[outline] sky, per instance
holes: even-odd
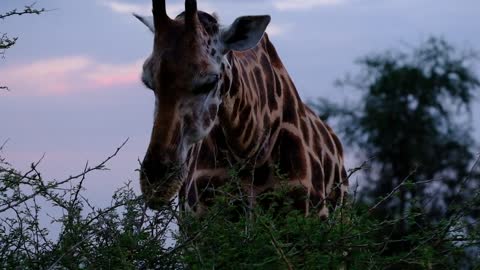
[[[0,22],[0,32],[19,37],[17,45],[6,52],[4,59],[0,59],[0,85],[9,85],[11,92],[0,92],[0,142],[9,140],[3,153],[16,168],[26,170],[30,164],[45,155],[40,167],[45,177],[59,180],[81,171],[87,161],[91,164],[98,163],[111,154],[128,137],[128,144],[109,165],[110,171],[92,173],[86,183],[89,198],[96,204],[105,205],[115,189],[131,179],[138,190],[138,160],[142,159],[148,145],[153,119],[154,95],[142,85],[139,78],[143,61],[150,54],[153,42],[151,33],[131,15],[132,12],[148,15],[151,9],[151,0],[90,0],[76,1],[54,0],[37,0],[36,7],[50,10],[40,16],[13,17]],[[237,16],[267,14],[272,15],[272,22],[267,31],[305,101],[324,96],[338,102],[359,94],[335,88],[332,82],[348,73],[356,73],[355,60],[370,53],[416,45],[433,35],[443,37],[459,48],[471,48],[480,50],[480,36],[478,30],[478,14],[480,2],[475,0],[243,0],[198,0],[199,9],[210,12],[215,11],[220,17],[222,24],[229,25]],[[0,0],[0,13],[33,3],[25,0]],[[480,139],[480,95],[474,105],[473,118],[476,138]],[[172,18],[183,10],[183,1],[167,0],[169,14]]]

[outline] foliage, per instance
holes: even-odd
[[[157,212],[148,211],[141,196],[137,196],[129,183],[114,193],[110,207],[101,209],[90,205],[83,184],[88,174],[96,170],[104,170],[106,164],[120,149],[97,166],[89,167],[67,181],[45,181],[37,169],[38,163],[32,165],[30,172],[22,173],[15,170],[3,159],[0,168],[0,269],[102,269],[325,269],[346,267],[352,269],[454,269],[467,261],[466,247],[480,246],[480,229],[477,221],[469,236],[462,234],[468,224],[462,222],[464,212],[460,209],[454,210],[457,218],[447,219],[412,232],[399,239],[391,237],[395,227],[400,223],[400,219],[378,219],[372,214],[377,207],[389,199],[384,198],[371,208],[353,200],[335,210],[328,220],[320,220],[314,215],[306,217],[295,209],[285,195],[291,191],[286,186],[262,196],[261,201],[268,202],[268,207],[252,207],[233,176],[231,183],[215,191],[218,195],[207,213],[200,218],[189,216],[187,212],[179,215],[178,206],[174,203]],[[404,221],[412,225],[425,216],[421,209],[411,209]],[[411,248],[392,253],[392,247],[407,244]],[[470,266],[479,265],[478,249],[470,261]],[[474,204],[480,201],[479,191],[470,203]],[[52,233],[49,228],[60,227],[58,235]]]
[[[479,250],[475,249],[471,262],[466,251],[471,247],[480,247],[478,220],[474,224],[475,228],[468,237],[462,232],[473,223],[464,223],[462,219],[467,212],[459,209],[454,210],[455,216],[417,229],[399,237],[392,235],[397,231],[397,227],[404,223],[412,227],[417,226],[419,221],[428,218],[421,208],[412,209],[402,218],[377,218],[374,211],[396,194],[396,190],[382,198],[373,206],[368,206],[355,200],[355,196],[346,204],[336,209],[328,220],[321,220],[314,214],[307,216],[295,209],[293,200],[287,196],[291,191],[287,185],[273,192],[262,195],[259,201],[268,200],[267,207],[252,207],[248,199],[248,195],[242,195],[238,184],[233,178],[231,184],[216,191],[217,199],[206,215],[201,218],[184,219],[180,226],[190,236],[191,248],[184,250],[184,258],[191,269],[298,269],[336,269],[340,268],[353,269],[452,269],[462,266],[468,267],[480,266],[478,259]],[[475,198],[468,203],[472,204],[478,203],[478,189]],[[398,249],[399,245],[409,247]]]
[[[440,38],[430,38],[423,44],[406,52],[400,51],[390,51],[365,57],[357,61],[362,71],[356,76],[349,76],[338,82],[341,87],[352,88],[360,91],[362,96],[358,104],[337,105],[322,99],[315,106],[321,115],[335,119],[346,142],[364,157],[372,157],[370,173],[365,175],[365,188],[362,193],[367,200],[382,196],[399,186],[398,195],[382,207],[380,215],[389,215],[400,218],[412,207],[425,206],[426,210],[433,220],[446,214],[446,205],[459,204],[474,195],[467,190],[475,190],[480,184],[480,170],[469,171],[475,158],[475,142],[471,134],[472,129],[470,108],[480,84],[480,80],[474,72],[473,64],[477,62],[477,55],[470,51],[460,52]],[[478,214],[478,205],[471,212]]]
[[[166,225],[173,223],[175,210],[154,213],[147,210],[141,198],[136,195],[129,183],[115,192],[110,206],[106,208],[96,208],[85,198],[83,185],[86,175],[94,171],[105,169],[105,164],[118,153],[120,147],[114,154],[98,165],[92,167],[86,166],[84,171],[63,181],[44,181],[37,169],[38,163],[32,164],[30,172],[22,173],[15,170],[3,159],[0,168],[0,269],[7,269],[78,269],[159,269],[159,267],[167,269],[176,268],[175,254],[170,255],[166,243],[170,228]],[[51,233],[49,228],[60,227],[58,236]],[[60,213],[56,217],[53,213]]]

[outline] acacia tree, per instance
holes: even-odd
[[[471,106],[480,84],[479,78],[474,72],[473,65],[478,58],[473,51],[458,51],[441,38],[430,38],[420,46],[409,51],[390,51],[365,57],[358,61],[361,71],[357,76],[349,76],[339,81],[339,86],[359,90],[362,95],[359,104],[337,105],[321,99],[314,105],[325,118],[333,117],[342,131],[344,140],[363,157],[372,157],[371,169],[365,175],[366,183],[363,190],[363,198],[371,200],[388,194],[393,191],[397,194],[378,208],[381,216],[403,217],[406,213],[414,208],[419,207],[435,219],[449,213],[449,206],[457,205],[470,197],[479,186],[479,170],[474,166],[476,145],[472,135],[472,124]],[[478,214],[478,205],[470,208],[472,214]]]

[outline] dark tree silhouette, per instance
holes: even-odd
[[[478,55],[471,51],[461,53],[441,38],[430,38],[424,44],[407,52],[393,51],[367,56],[358,61],[362,71],[356,76],[348,76],[338,82],[340,86],[359,90],[363,94],[358,104],[351,104],[340,106],[321,99],[314,106],[322,116],[329,118],[333,117],[342,131],[344,140],[361,153],[362,157],[373,157],[370,171],[366,173],[363,197],[370,200],[389,194],[392,190],[396,190],[396,196],[392,196],[376,209],[381,216],[404,217],[412,208],[419,207],[434,219],[449,213],[449,206],[457,205],[472,195],[473,190],[479,186],[479,176],[478,169],[472,169],[475,156],[475,142],[472,136],[472,124],[471,106],[480,84],[479,79],[472,69]],[[476,209],[469,209],[473,213],[478,210],[478,205]]]

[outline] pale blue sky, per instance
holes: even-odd
[[[139,79],[141,62],[151,51],[152,37],[148,30],[129,14],[133,11],[147,14],[150,8],[150,0],[91,0],[77,1],[55,0],[37,0],[37,6],[53,10],[40,16],[16,17],[0,22],[0,31],[20,38],[17,45],[6,53],[5,59],[0,60],[0,83],[9,85],[13,91],[0,94],[0,141],[10,138],[4,154],[19,168],[27,168],[28,164],[46,154],[42,167],[46,176],[60,178],[81,170],[87,160],[94,163],[107,156],[129,136],[130,141],[122,152],[110,165],[111,171],[93,174],[87,184],[95,202],[104,202],[121,183],[131,178],[137,185],[138,158],[142,158],[148,144],[154,105],[152,93],[143,87]],[[225,25],[242,15],[272,14],[271,37],[296,84],[302,97],[306,99],[321,96],[339,100],[354,94],[333,88],[333,81],[348,72],[355,72],[354,60],[368,53],[417,44],[431,35],[442,36],[458,47],[480,49],[479,20],[480,4],[479,0],[328,0],[204,1],[198,0],[200,9],[215,10]],[[21,0],[1,0],[0,11],[19,8],[32,2]],[[477,129],[476,136],[480,139],[480,105],[477,99],[474,119]],[[181,10],[183,1],[167,1],[172,16]]]

